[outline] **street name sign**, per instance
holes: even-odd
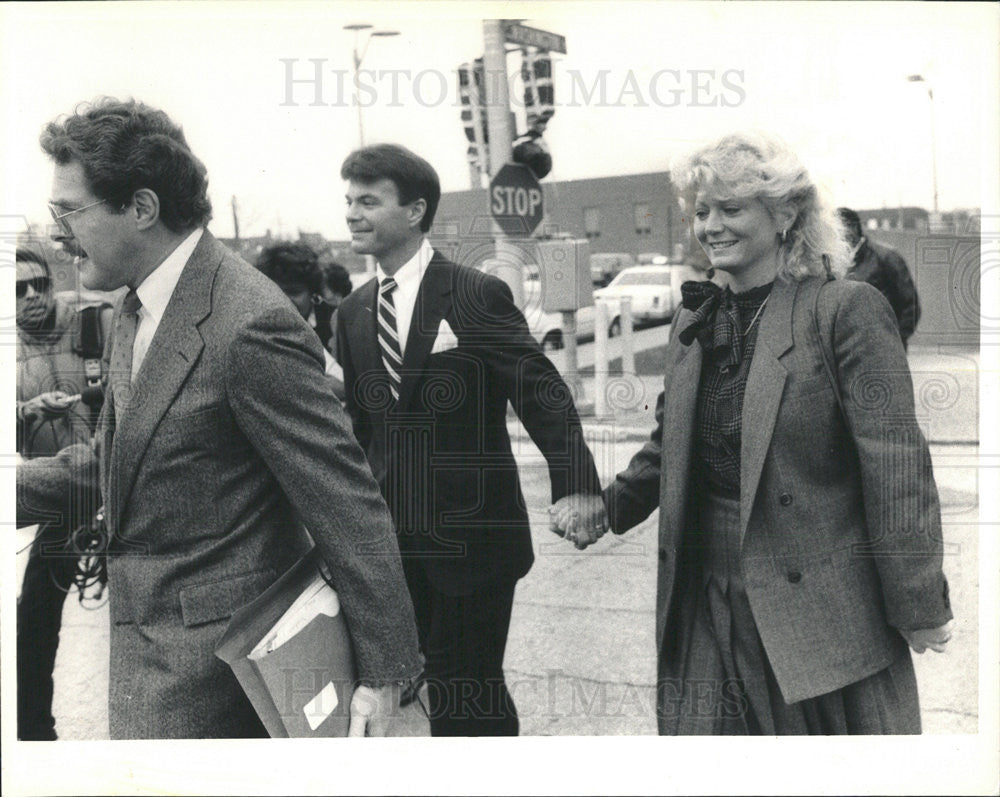
[[[543,50],[566,54],[566,40],[564,36],[542,30],[529,27],[513,21],[505,21],[503,26],[505,42],[525,46],[532,46]]]

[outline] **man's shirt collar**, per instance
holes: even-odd
[[[397,270],[393,277],[402,293],[414,293],[419,285],[425,270],[433,256],[433,249],[428,240],[424,237],[418,250],[413,257]],[[376,272],[379,285],[389,276],[383,271],[381,265],[377,265]]]
[[[147,312],[158,324],[175,289],[183,269],[204,233],[204,228],[199,227],[180,243],[160,265],[150,273],[136,289],[143,311]]]

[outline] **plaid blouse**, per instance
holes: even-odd
[[[771,290],[773,282],[734,295],[727,287],[709,323],[716,345],[711,344],[707,335],[698,336],[704,353],[698,392],[695,443],[695,462],[700,471],[697,481],[714,493],[738,499],[740,492],[742,406],[748,375],[763,311],[758,315]],[[720,328],[729,326],[731,331],[720,333]],[[717,345],[728,339],[727,345]]]

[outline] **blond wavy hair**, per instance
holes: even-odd
[[[691,212],[697,192],[705,187],[721,197],[743,200],[760,199],[771,214],[781,206],[794,208],[795,218],[778,248],[778,273],[795,280],[827,273],[827,262],[834,276],[842,277],[850,265],[850,249],[843,226],[833,207],[822,194],[801,162],[784,141],[770,133],[731,133],[677,159],[671,169],[671,179],[678,188],[685,208]]]

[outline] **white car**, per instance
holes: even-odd
[[[631,313],[635,321],[666,320],[672,318],[676,305],[675,296],[679,291],[679,275],[677,267],[662,265],[649,266],[636,266],[624,270],[606,287],[594,291],[594,298],[608,303],[612,329],[618,321],[620,300],[626,296],[631,300]],[[675,280],[678,288],[675,293]]]

